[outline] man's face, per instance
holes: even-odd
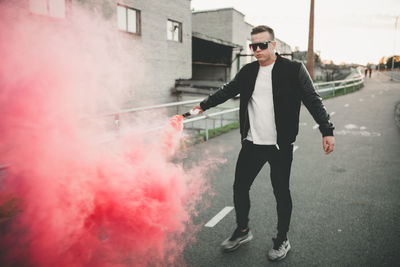
[[[257,46],[257,50],[253,51],[255,56],[260,64],[261,65],[262,65],[269,62],[270,61],[274,58],[274,50],[276,46],[276,42],[271,42],[273,43],[268,43],[268,48],[263,50],[258,47]],[[269,41],[273,40],[270,34],[270,33],[266,31],[267,32],[256,33],[258,34],[251,35],[251,42],[254,43],[261,43]]]

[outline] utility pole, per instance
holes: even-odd
[[[313,49],[314,29],[314,0],[311,0],[310,12],[309,27],[308,49],[307,56],[307,64],[306,66],[309,73],[312,79],[314,79],[313,75],[314,65],[314,53]]]
[[[398,15],[395,19],[395,25],[394,36],[395,34],[394,39],[394,47],[393,51],[394,51],[392,59],[391,75],[391,79],[393,82],[394,78],[394,63],[396,51],[396,43],[397,29],[397,25],[399,17]]]

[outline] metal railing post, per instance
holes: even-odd
[[[207,142],[209,138],[208,127],[208,118],[206,115],[205,122],[205,136]]]
[[[213,134],[215,137],[215,128],[216,130],[215,123],[216,119],[212,119],[213,123]]]

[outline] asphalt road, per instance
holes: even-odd
[[[331,155],[325,155],[322,150],[321,136],[311,116],[302,106],[300,130],[295,146],[297,146],[292,167],[291,186],[293,205],[291,228],[289,234],[292,249],[283,261],[274,263],[267,261],[266,253],[272,244],[271,238],[275,236],[276,219],[275,202],[269,178],[269,165],[265,165],[255,181],[251,191],[252,207],[250,213],[250,227],[254,236],[253,240],[232,253],[222,253],[219,248],[220,243],[229,236],[235,228],[234,210],[229,213],[213,227],[203,226],[226,206],[232,206],[232,189],[234,169],[240,146],[238,129],[196,146],[189,150],[189,156],[184,162],[185,166],[211,156],[223,158],[228,161],[207,173],[211,186],[212,194],[206,196],[199,208],[199,214],[192,219],[200,228],[196,240],[185,248],[184,255],[187,266],[382,266],[399,266],[400,258],[399,250],[400,246],[400,130],[396,125],[394,117],[395,106],[400,100],[400,82],[389,82],[389,77],[373,73],[373,77],[365,79],[365,87],[354,93],[326,100],[324,103],[335,125],[336,149]]]

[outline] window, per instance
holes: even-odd
[[[65,11],[66,9],[65,4],[65,0],[29,0],[29,8],[32,13],[42,15],[46,15],[51,17],[60,18],[65,18]]]
[[[168,19],[167,22],[167,39],[170,40],[178,42],[182,42],[182,23]]]
[[[124,5],[118,4],[117,7],[117,11],[118,29],[131,33],[137,34],[140,35],[140,11],[130,7]]]

